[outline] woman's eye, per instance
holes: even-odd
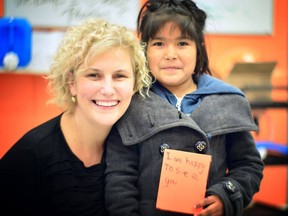
[[[101,77],[100,74],[96,73],[90,73],[86,76],[94,78],[100,78]]]
[[[127,76],[123,74],[116,74],[114,77],[117,79],[126,78]]]

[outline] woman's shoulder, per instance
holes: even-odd
[[[61,148],[61,145],[59,145],[60,139],[65,141],[64,138],[61,138],[60,119],[60,115],[53,118],[30,130],[21,137],[4,155],[1,159],[1,163],[5,166],[12,168],[12,167],[16,167],[22,166],[29,169],[28,164],[32,170],[35,163],[39,158],[45,158],[42,156],[50,155],[54,152],[58,151],[59,153],[59,148]]]
[[[22,139],[29,139],[40,140],[48,136],[56,130],[60,128],[60,121],[62,114],[48,120],[45,122],[33,128],[23,135]]]
[[[33,128],[27,132],[12,146],[11,151],[29,150],[34,151],[40,148],[42,148],[48,145],[52,145],[56,142],[57,138],[61,135],[60,121],[62,113],[59,115]],[[48,150],[46,149],[47,150],[42,150],[44,151]]]

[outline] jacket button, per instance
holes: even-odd
[[[199,141],[195,143],[194,147],[196,151],[196,152],[201,153],[206,153],[207,149],[207,144],[203,141]]]
[[[168,144],[164,143],[160,145],[159,150],[160,154],[163,155],[165,150],[166,149],[170,149],[170,146]]]
[[[234,184],[230,181],[226,181],[228,182],[225,182],[225,187],[226,191],[230,194],[232,194],[236,192],[236,188]]]

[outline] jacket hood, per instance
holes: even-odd
[[[205,132],[208,136],[213,135],[211,136],[217,135],[236,132],[243,131],[257,131],[258,128],[254,121],[251,111],[250,105],[245,96],[237,94],[223,94],[215,95],[217,94],[204,97],[201,103],[197,109],[193,112],[191,116],[200,128],[205,129]]]

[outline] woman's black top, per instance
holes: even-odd
[[[38,126],[27,133],[4,155],[0,161],[0,215],[35,215],[40,216],[51,215],[71,216],[75,215],[88,216],[92,215],[97,216],[102,216],[106,215],[104,205],[104,170],[106,165],[102,158],[102,163],[89,167],[85,167],[81,160],[76,157],[69,148],[60,127],[60,122],[61,114],[43,124]]]

